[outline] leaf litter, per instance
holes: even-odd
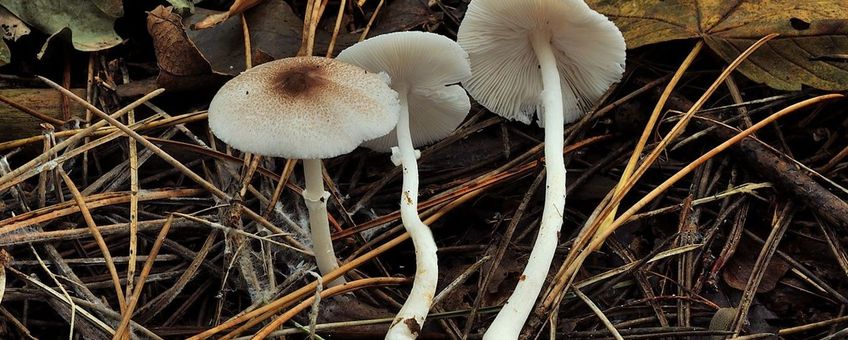
[[[0,246],[10,253],[0,317],[0,337],[47,336],[39,325],[53,325],[69,331],[70,311],[79,308],[93,317],[76,318],[74,333],[93,340],[108,337],[100,325],[116,327],[123,316],[103,257],[87,231],[91,222],[100,230],[125,286],[132,223],[137,223],[138,268],[144,264],[170,214],[177,213],[149,272],[136,279],[144,283],[132,329],[137,337],[185,338],[206,331],[245,311],[285,298],[296,304],[314,295],[312,259],[301,251],[306,214],[299,198],[302,174],[286,172],[286,160],[262,159],[251,177],[244,155],[209,137],[203,109],[219,84],[246,68],[242,15],[250,36],[252,64],[293,55],[300,49],[305,2],[265,0],[204,30],[191,29],[200,20],[222,13],[183,3],[181,8],[119,6],[119,0],[90,1],[90,14],[111,20],[90,37],[95,45],[110,42],[115,17],[147,17],[129,29],[149,33],[151,41],[126,40],[127,46],[67,56],[67,70],[54,71],[38,63],[10,68],[25,79],[27,70],[61,80],[68,71],[71,84],[89,89],[78,93],[109,113],[128,114],[122,107],[160,86],[166,94],[153,93],[136,102],[124,123],[162,150],[128,147],[127,138],[105,124],[88,130],[85,112],[77,109],[66,126],[43,126],[36,117],[24,135],[0,134],[0,181]],[[821,338],[845,328],[843,279],[848,267],[841,210],[848,195],[848,120],[843,102],[822,102],[784,119],[705,163],[693,179],[684,179],[647,206],[582,265],[573,284],[595,308],[589,309],[567,290],[554,314],[541,315],[525,329],[525,335],[552,334],[562,338],[608,337],[610,324],[624,336],[654,337],[723,336],[733,333]],[[645,152],[650,152],[725,65],[765,33],[782,33],[747,60],[696,116],[680,139],[688,142],[665,152],[621,204],[628,206],[708,149],[781,108],[845,87],[839,55],[847,54],[841,40],[845,19],[837,1],[790,7],[786,1],[642,1],[594,0],[589,3],[616,20],[628,39],[629,75],[580,129],[568,126],[569,201],[555,265],[563,263],[579,228],[614,187],[645,120],[635,118],[659,100],[661,88],[692,46],[690,39],[702,39],[716,54],[701,53],[671,97]],[[439,242],[443,271],[438,289],[449,288],[422,329],[422,338],[476,336],[484,330],[518,278],[538,227],[541,194],[529,189],[542,170],[541,132],[534,127],[507,123],[475,105],[467,121],[449,139],[422,150],[422,210]],[[329,203],[342,263],[351,263],[350,280],[414,274],[413,252],[397,223],[397,171],[384,157],[361,150],[326,162],[333,195]],[[374,287],[318,301],[317,315],[307,307],[282,327],[284,334],[307,333],[314,319],[318,336],[380,338],[407,293],[408,285]],[[346,6],[335,52],[367,35],[410,29],[431,30],[451,37],[464,10],[464,1],[359,1]],[[46,18],[21,16],[25,23],[49,36],[67,28],[71,41],[82,38],[86,29],[77,22],[34,24]],[[324,54],[332,34],[338,2],[328,2],[316,36],[316,54]],[[83,194],[84,205],[75,201],[57,168],[61,167]],[[9,175],[37,156],[40,161],[31,171]],[[214,184],[215,197],[200,189],[194,179]],[[497,264],[479,263],[500,251],[506,255]],[[757,84],[764,82],[775,89],[796,91],[791,97]],[[162,162],[166,152],[184,167]],[[136,211],[128,206],[135,191],[139,196]],[[36,106],[36,111],[62,112],[59,101],[53,110]],[[83,206],[91,211],[92,221],[82,219]],[[136,83],[136,92],[114,92]],[[512,224],[511,242],[500,242]],[[280,174],[288,180],[276,195]],[[32,95],[14,98],[27,106]],[[49,91],[18,86],[22,92]],[[241,335],[258,333],[261,323]],[[237,197],[245,182],[245,197]]]

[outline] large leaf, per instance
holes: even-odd
[[[0,4],[28,24],[52,36],[57,36],[70,29],[71,41],[75,49],[82,51],[96,51],[106,49],[116,45],[122,41],[113,28],[116,16],[122,14],[122,9],[117,6],[121,1],[93,0],[0,0]]]
[[[0,33],[2,33],[2,39],[15,41],[20,37],[30,33],[28,26],[13,14],[4,8],[0,7]],[[10,62],[11,58],[11,53],[4,40],[0,40],[0,66],[4,65]]]
[[[848,0],[586,0],[590,6],[611,18],[622,30],[629,48],[678,39],[702,38],[712,50],[729,62],[735,58],[756,40],[769,33],[779,33],[781,36],[769,42],[753,54],[738,70],[753,80],[781,90],[798,90],[804,85],[827,90],[848,90],[848,63],[826,57],[848,53]]]

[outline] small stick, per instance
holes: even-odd
[[[36,278],[30,276],[13,268],[9,267],[8,270],[19,279],[39,288],[45,291],[52,297],[66,304],[89,321],[100,329],[110,334],[114,334],[114,330],[104,322],[91,313],[77,305],[72,301],[67,300],[65,296],[40,281]]]
[[[129,300],[129,304],[122,313],[123,315],[120,323],[113,337],[113,340],[124,338],[124,333],[127,332],[126,336],[129,337],[128,331],[129,331],[128,327],[130,319],[137,304],[144,284],[153,266],[156,257],[170,229],[173,219],[173,215],[169,215],[169,216],[161,229],[151,249],[146,262],[145,263],[139,276],[138,284],[135,288],[133,294]]]
[[[339,8],[333,32],[328,47],[326,55],[327,58],[332,58],[333,52],[342,21],[345,7],[346,7],[346,0],[340,0]]]
[[[18,215],[4,220],[0,220],[0,236],[7,237],[11,237],[11,233],[16,230],[29,227],[39,223],[46,222],[61,217],[70,215],[80,211],[80,207],[72,202],[63,202],[40,209]],[[86,206],[90,209],[113,205],[128,203],[130,199],[127,192],[112,192],[107,193],[85,196]],[[139,196],[140,201],[158,200],[171,198],[196,196],[204,192],[200,189],[167,189],[163,190],[152,190],[141,192]]]
[[[341,285],[326,289],[319,294],[320,298],[324,299],[363,288],[381,286],[396,285],[409,282],[409,279],[404,278],[384,277],[370,278],[357,280],[345,283]],[[316,300],[315,295],[288,310],[282,315],[267,325],[254,335],[253,340],[259,340],[264,339],[272,332],[278,328],[284,323],[299,313],[307,308]]]
[[[588,255],[592,249],[597,249],[609,235],[619,227],[623,225],[638,211],[678,181],[696,169],[705,162],[726,149],[744,139],[754,132],[784,116],[811,105],[817,104],[831,99],[845,98],[840,94],[828,94],[808,99],[785,108],[775,113],[712,149],[708,152],[686,166],[662,183],[656,187],[615,220],[608,229],[602,231],[584,250],[574,263],[572,272],[566,277],[570,277],[569,282],[573,279],[573,274],[576,273],[576,269]]]
[[[74,199],[79,206],[80,210],[89,229],[102,253],[115,288],[121,312],[126,311],[126,303],[117,270],[111,256],[109,249],[104,240],[86,204],[85,200],[81,195],[76,186],[64,170],[60,166],[56,169],[60,175],[73,196]]]
[[[360,42],[366,39],[369,32],[375,20],[377,15],[380,11],[382,8],[384,4],[384,0],[380,0],[378,4],[370,18],[368,22],[359,39]]]
[[[578,289],[575,288],[574,291],[575,295],[580,298],[601,321],[604,325],[609,331],[616,340],[623,340],[623,338],[616,328],[598,307],[587,296]]]
[[[38,119],[51,124],[55,126],[60,126],[64,125],[64,121],[60,120],[39,112],[24,105],[19,104],[4,96],[0,96],[0,102],[4,103],[20,111],[30,115]]]
[[[729,330],[733,331],[733,337],[738,336],[746,322],[747,316],[755,295],[768,266],[785,232],[788,228],[794,216],[795,212],[794,204],[790,201],[774,211],[772,225],[772,229],[761,250],[752,268],[744,290]]]
[[[95,63],[97,52],[92,52],[88,54],[88,62],[86,84],[86,99],[88,102],[92,102],[95,95],[95,90],[98,89],[94,86],[95,82]],[[83,153],[82,166],[82,177],[84,180],[84,186],[88,185],[87,180],[89,177],[89,152]],[[90,110],[86,110],[84,116],[83,126],[86,127],[90,126],[92,117]],[[90,139],[89,137],[85,137],[83,141],[84,145],[89,143]]]
[[[243,35],[244,46],[245,64],[245,69],[248,69],[252,68],[252,51],[251,44],[250,33],[246,16],[245,12],[241,12],[241,19]]]
[[[97,108],[75,94],[59,86],[55,82],[43,77],[39,76],[37,77],[50,86],[56,88],[64,94],[78,102],[85,107],[91,109],[93,113],[103,119],[99,124],[107,122],[128,135],[156,154],[165,161],[177,169],[190,179],[220,199],[230,201],[231,197],[211,183],[187,167],[178,160],[133,130]],[[277,233],[281,233],[281,230],[247,207],[243,207],[243,212],[250,218]],[[294,244],[294,246],[303,250],[305,247],[291,238],[289,242]],[[6,178],[8,175],[1,178]]]
[[[273,194],[263,215],[262,215],[265,219],[270,215],[279,199],[283,189],[288,181],[297,163],[297,159],[287,159],[283,169],[283,171],[278,181]]]
[[[139,130],[148,130],[150,129],[200,121],[205,121],[207,118],[207,112],[194,112],[146,123],[139,127]],[[43,140],[45,136],[34,136],[0,143],[0,151],[15,148],[29,144],[38,142]],[[90,135],[95,136],[103,136],[118,131],[115,127],[105,127],[98,129]],[[60,131],[55,133],[55,137],[63,137],[72,136],[81,132],[85,129],[71,129]],[[143,103],[147,106],[148,102]]]
[[[566,258],[555,277],[553,286],[548,290],[548,294],[542,301],[541,308],[537,308],[529,322],[532,328],[541,321],[542,317],[562,298],[562,294],[573,279],[573,275],[579,262],[595,249],[602,242],[596,242],[597,238],[603,239],[615,229],[614,223],[609,223],[601,227],[607,220],[608,216],[614,216],[614,212],[623,198],[660,155],[671,141],[681,134],[695,112],[699,110],[729,75],[752,53],[771,39],[775,38],[778,34],[770,34],[760,39],[738,56],[719,76],[690,109],[644,160],[623,185],[618,185],[612,198],[609,202],[601,211],[596,219],[580,233],[583,237],[575,241],[572,250]],[[590,249],[586,244],[594,244]]]
[[[129,237],[129,261],[127,267],[126,282],[126,297],[130,299],[133,289],[134,279],[136,268],[136,259],[138,248],[138,220],[139,188],[139,175],[138,177],[139,161],[137,143],[132,138],[128,138],[129,148],[130,186]],[[131,126],[136,123],[134,110],[130,110],[127,115],[127,124]],[[129,83],[130,81],[126,66],[122,64],[122,74],[124,83]]]
[[[50,152],[43,153],[32,160],[1,177],[0,178],[0,192],[15,184],[22,182],[28,178],[20,178],[22,174],[49,160],[51,154],[56,154],[66,147],[74,144],[97,129],[106,125],[108,120],[102,120],[82,130],[62,142],[57,144],[51,148]],[[97,111],[104,116],[114,121],[117,118],[122,116],[134,108],[162,93],[165,89],[157,89],[109,116],[98,109]],[[79,98],[72,92],[45,78],[39,77],[43,80],[48,81],[51,86],[58,89],[64,94],[73,97]],[[79,100],[94,108],[94,106],[86,102],[80,98]]]

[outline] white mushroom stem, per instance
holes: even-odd
[[[305,182],[305,187],[302,193],[304,200],[308,210],[310,225],[311,236],[313,244],[313,249],[319,270],[322,275],[326,274],[338,268],[338,264],[334,250],[331,237],[326,205],[330,194],[324,190],[322,171],[322,163],[320,159],[304,159],[303,163]],[[331,287],[342,284],[346,281],[341,277],[326,284],[326,287]]]
[[[551,48],[549,34],[545,32],[537,32],[531,38],[533,48],[539,61],[543,87],[542,102],[544,109],[546,184],[545,202],[538,234],[527,264],[514,291],[485,334],[483,339],[517,339],[526,320],[532,310],[547,276],[559,238],[559,232],[562,225],[565,199],[566,175],[563,156],[564,121],[561,85],[555,57]]]
[[[406,229],[410,234],[414,245],[416,257],[416,271],[412,288],[408,298],[396,316],[386,336],[387,340],[415,339],[418,335],[430,308],[435,293],[438,276],[437,247],[429,227],[421,221],[417,210],[419,182],[416,151],[412,143],[409,125],[409,113],[406,88],[397,88],[399,95],[401,110],[399,121],[396,127],[398,143],[398,147],[392,148],[394,160],[402,165],[403,180],[400,204],[401,219]]]

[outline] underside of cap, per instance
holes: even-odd
[[[582,0],[472,0],[458,32],[458,43],[468,52],[473,76],[464,84],[471,96],[491,111],[507,118],[529,124],[537,114],[541,118],[541,100],[542,84],[539,63],[531,44],[530,37],[537,32],[549,35],[560,76],[564,108],[565,123],[574,122],[601,97],[611,84],[619,81],[624,71],[625,55],[625,43],[622,34],[610,20],[590,8]]]
[[[328,158],[350,152],[363,142],[386,134],[396,125],[400,108],[397,93],[388,86],[386,77],[343,62],[321,57],[297,57],[283,59],[263,64],[247,71],[227,82],[218,92],[209,105],[209,125],[217,137],[238,150],[263,155],[302,159]]]
[[[408,99],[410,118],[410,130],[414,146],[424,145],[445,138],[462,122],[470,109],[470,101],[464,90],[458,84],[470,78],[471,72],[466,52],[455,42],[443,36],[432,33],[411,31],[390,33],[377,36],[351,46],[340,53],[337,59],[362,67],[372,72],[386,72],[391,79],[391,86],[398,91],[408,90]],[[398,144],[394,132],[362,144],[376,151],[386,152]]]

